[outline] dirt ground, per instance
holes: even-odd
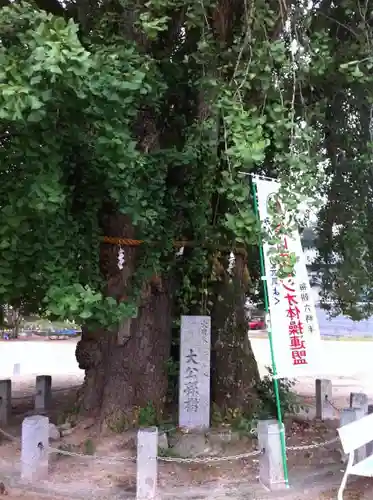
[[[32,400],[35,366],[27,366],[25,359],[27,352],[21,345],[10,361],[8,352],[3,354],[2,360],[8,363],[6,376],[11,375],[14,363],[22,363],[22,376],[12,377],[14,400],[12,424],[4,430],[15,437],[14,442],[0,437],[0,496],[12,500],[105,500],[134,500],[136,487],[136,463],[130,458],[136,455],[134,433],[124,433],[119,435],[101,434],[87,421],[79,423],[70,434],[54,445],[72,453],[87,454],[88,442],[102,460],[72,456],[51,455],[48,479],[31,485],[21,485],[19,478],[19,462],[20,456],[19,441],[22,418],[32,410]],[[290,489],[269,493],[258,482],[259,467],[258,457],[220,462],[196,463],[159,462],[159,487],[161,500],[265,500],[269,499],[284,500],[335,500],[344,469],[338,444],[299,451],[288,451]],[[333,420],[326,424],[311,422],[315,412],[314,389],[314,377],[305,378],[297,383],[296,390],[301,395],[305,408],[301,418],[287,422],[287,447],[323,443],[336,436],[340,408],[348,406],[349,392],[363,390],[370,396],[371,373],[357,374],[340,371],[337,375],[337,366],[333,375],[333,394],[331,413]],[[79,386],[84,375],[73,367],[74,341],[45,343],[45,345],[42,373],[52,373],[54,393],[53,399],[54,403],[50,418],[52,422],[59,423],[63,420],[61,416],[73,413],[76,390],[72,386]],[[373,479],[352,479],[348,483],[345,500],[373,500]],[[257,446],[256,440],[245,439],[224,449],[224,455],[231,456],[248,452]],[[264,355],[256,353],[260,359],[262,369],[268,363]],[[373,365],[365,360],[358,365],[371,369]],[[57,362],[69,373],[63,376]],[[55,346],[56,353],[53,360],[50,345]],[[369,358],[368,347],[361,349]],[[1,480],[7,493],[1,491]],[[52,364],[56,372],[50,371]],[[0,362],[0,369],[5,365]]]
[[[23,417],[31,408],[31,400],[17,400],[13,410],[14,416],[10,426],[4,430],[16,439],[0,438],[0,479],[5,485],[8,500],[30,500],[43,499],[47,500],[72,499],[92,500],[109,498],[115,500],[134,500],[136,488],[136,464],[132,458],[136,455],[135,432],[128,432],[118,435],[100,434],[90,421],[80,422],[62,441],[52,445],[73,453],[86,455],[89,442],[100,460],[95,459],[91,456],[86,457],[51,455],[48,479],[29,486],[19,483],[20,425]],[[166,462],[159,462],[159,481],[160,499],[199,499],[264,500],[269,498],[294,500],[304,498],[306,491],[308,500],[330,500],[336,498],[336,491],[341,479],[341,455],[337,443],[328,446],[303,451],[289,451],[288,458],[291,486],[290,490],[269,494],[258,484],[259,464],[258,457],[220,462],[209,462],[205,464]],[[328,424],[308,422],[300,418],[287,422],[287,447],[322,443],[336,436],[336,421]],[[54,393],[54,408],[50,415],[51,422],[57,422],[58,415],[67,414],[74,400],[75,390]],[[373,497],[373,480],[350,481],[347,500],[364,500]],[[256,449],[257,441],[246,438],[241,441],[227,445],[223,455],[232,456]]]

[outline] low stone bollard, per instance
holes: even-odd
[[[373,453],[373,441],[366,445],[366,455],[367,457],[372,455]],[[368,407],[368,414],[372,414],[373,412],[373,405],[371,404],[369,404]]]
[[[340,427],[346,425],[362,418],[365,414],[363,408],[353,408],[349,407],[351,408],[346,408],[341,410],[340,417]],[[366,447],[364,446],[355,451],[355,455],[357,462],[365,458],[366,458]],[[348,455],[344,454],[342,457],[342,461],[345,462],[348,460]]]
[[[357,393],[351,392],[350,395],[350,407],[353,408],[360,408],[364,411],[364,415],[368,413],[368,398],[367,394],[363,393]]]
[[[157,466],[158,444],[158,431],[157,427],[152,427],[150,428],[139,429],[137,436],[137,479],[136,500],[157,500]]]
[[[334,415],[333,407],[330,403],[332,402],[332,384],[331,380],[325,379],[316,379],[315,385],[316,399],[316,418],[322,420],[332,419]]]
[[[262,485],[272,491],[282,490],[287,487],[285,483],[282,458],[280,434],[284,432],[284,428],[281,429],[277,420],[272,419],[270,420],[262,420],[258,422],[257,431],[258,436],[259,448],[262,452],[259,462],[259,480]]]
[[[36,391],[34,405],[34,409],[37,411],[44,411],[49,410],[51,406],[52,396],[52,377],[47,375],[36,376]]]
[[[8,425],[11,415],[11,382],[10,378],[5,380],[0,380],[0,425]]]
[[[19,376],[21,373],[21,367],[20,363],[17,363],[13,365],[13,376]]]
[[[30,417],[26,417],[23,421],[22,426],[22,440],[21,459],[21,476],[22,480],[31,481],[41,479],[46,477],[48,473],[48,457],[49,435],[49,419],[45,416],[35,415]]]
[[[350,392],[350,408],[357,410],[355,421],[356,420],[368,414],[368,398],[367,394],[363,393],[358,393]],[[367,449],[370,443],[358,449],[355,453],[356,459],[359,461],[364,459],[367,455]]]
[[[51,408],[52,398],[52,377],[48,375],[42,375],[36,377],[35,393],[34,398],[34,410],[38,412],[43,412],[48,410]],[[0,380],[0,425],[7,425],[11,416],[12,408],[12,384],[11,379]],[[16,399],[23,399],[21,397]],[[13,366],[19,366],[18,364]]]

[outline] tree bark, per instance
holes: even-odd
[[[223,413],[228,409],[238,409],[243,413],[251,413],[255,410],[257,402],[256,385],[259,380],[259,374],[257,365],[248,336],[248,324],[245,311],[247,275],[247,269],[244,255],[236,254],[234,266],[230,273],[227,271],[229,263],[229,255],[226,255],[224,261],[220,263],[220,272],[221,280],[217,285],[212,317],[213,366],[212,371],[212,393],[213,401]]]
[[[156,409],[158,414],[162,411],[167,391],[167,377],[166,362],[170,355],[172,298],[172,283],[170,279],[157,277],[143,285],[140,305],[137,318],[125,320],[117,330],[99,329],[92,331],[83,327],[81,341],[77,344],[76,355],[80,368],[85,370],[85,380],[79,398],[80,410],[82,414],[87,414],[106,424],[114,430],[135,423],[139,408],[143,408],[150,404]],[[136,255],[139,251],[131,247],[124,247],[126,265],[122,271],[117,268],[118,247],[114,245],[104,245],[101,257],[102,269],[107,279],[107,294],[115,298],[119,301],[124,300],[131,286],[131,279],[136,269]],[[111,236],[134,238],[134,230],[129,220],[124,215],[112,214],[106,218],[106,234]]]
[[[115,332],[102,329],[92,332],[83,327],[82,338],[77,347],[76,356],[79,365],[86,373],[84,385],[80,397],[81,413],[88,413],[113,428],[134,424],[139,409],[152,404],[159,414],[162,410],[166,398],[168,381],[166,363],[170,355],[173,298],[172,289],[172,279],[168,276],[163,276],[142,284],[141,297],[137,318],[125,320]],[[101,271],[107,284],[106,295],[113,297],[119,302],[131,295],[133,281],[141,254],[141,248],[123,246],[125,266],[123,270],[118,269],[118,247],[114,245],[103,245],[100,260]],[[141,107],[133,124],[133,135],[137,140],[137,148],[144,153],[151,153],[159,148],[160,134],[157,125],[157,113],[153,108]],[[139,12],[133,5],[123,6],[119,3],[112,9],[120,11],[122,21],[121,36],[136,43],[140,52],[147,52],[150,42],[143,33],[136,28]],[[131,221],[128,217],[119,213],[115,207],[108,206],[103,209],[103,230],[105,235],[120,238],[136,239],[136,233]],[[79,2],[80,7],[87,2]]]

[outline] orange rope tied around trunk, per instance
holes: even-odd
[[[174,241],[173,246],[177,248],[186,247],[195,247],[200,246],[206,248],[210,248],[215,250],[226,251],[232,251],[240,254],[247,255],[245,248],[230,247],[211,245],[204,245],[203,243],[199,243],[185,240],[186,241]],[[137,240],[133,239],[123,238],[104,236],[102,240],[105,243],[122,246],[136,247],[146,242],[143,240]]]
[[[106,243],[117,245],[126,246],[131,246],[133,247],[138,246],[146,242],[143,240],[137,240],[125,238],[121,238],[105,236],[103,238],[103,242]],[[174,241],[173,244],[176,247],[181,247],[185,245],[188,245],[188,242],[176,241]]]
[[[104,236],[102,240],[106,243],[117,245],[130,246],[138,246],[145,242],[142,240],[138,240],[123,238]]]

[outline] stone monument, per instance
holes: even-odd
[[[209,428],[210,424],[210,366],[211,344],[211,318],[208,316],[182,316],[181,321],[180,356],[179,410],[179,426],[188,429],[202,429]]]

